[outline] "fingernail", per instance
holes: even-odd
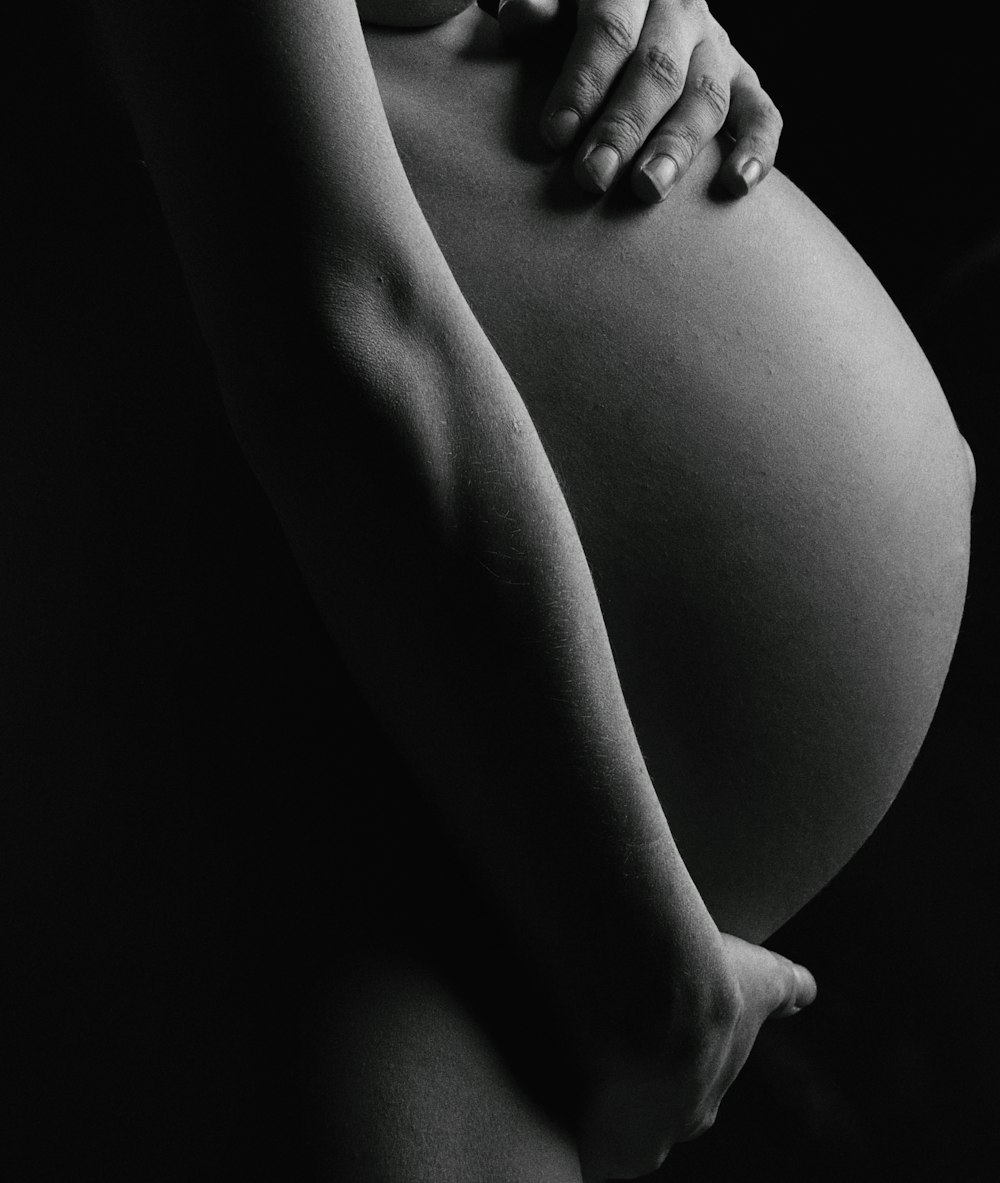
[[[745,184],[748,191],[756,184],[760,177],[762,170],[761,162],[755,158],[751,158],[744,163],[740,170],[740,174]]]
[[[798,1009],[802,1009],[812,1003],[816,996],[816,987],[815,980],[811,973],[802,966],[795,964],[794,970],[799,991],[802,996],[797,1002]]]
[[[570,145],[577,135],[580,125],[580,117],[577,112],[570,109],[562,109],[549,116],[542,126],[543,136],[550,147],[557,151],[561,151]]]
[[[648,200],[659,201],[663,200],[675,181],[677,174],[677,164],[670,156],[661,155],[652,158],[640,169],[639,177],[646,183],[642,186],[646,191],[640,194]]]
[[[620,158],[616,150],[608,145],[599,144],[582,160],[582,168],[593,184],[601,193],[605,192],[615,178],[620,165]]]

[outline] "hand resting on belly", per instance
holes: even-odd
[[[671,825],[696,881],[720,926],[757,940],[774,930],[841,867],[874,827],[900,787],[930,722],[949,662],[963,605],[971,486],[964,447],[938,383],[898,312],[864,263],[808,199],[779,173],[746,200],[732,201],[713,187],[721,149],[707,149],[665,207],[638,209],[620,187],[599,201],[579,194],[566,160],[539,157],[532,133],[558,62],[543,70],[504,51],[479,14],[471,11],[445,27],[413,38],[368,31],[369,49],[394,137],[415,192],[466,298],[516,381],[561,482],[591,565],[634,726]]]

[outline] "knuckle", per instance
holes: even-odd
[[[593,110],[602,100],[607,90],[608,80],[604,73],[592,64],[582,63],[573,68],[566,80],[565,97],[558,105],[574,107],[585,114]]]
[[[682,123],[678,123],[670,126],[657,141],[657,147],[673,157],[681,167],[685,167],[692,161],[699,151],[702,145],[702,137],[698,130]]]
[[[738,75],[741,82],[745,85],[757,90],[762,90],[760,80],[758,75],[754,68],[747,63],[744,59],[740,58],[739,63]]]
[[[632,27],[629,21],[619,12],[612,8],[601,8],[594,13],[592,19],[592,29],[597,38],[608,47],[623,52],[630,52],[634,44]]]
[[[593,135],[594,140],[612,145],[621,152],[636,148],[645,138],[648,128],[646,122],[639,113],[623,107],[601,120]]]
[[[779,134],[784,125],[783,117],[775,104],[767,95],[762,93],[761,99],[758,105],[758,121],[766,127],[773,134]]]
[[[744,93],[743,103],[747,118],[759,129],[765,129],[774,136],[780,135],[784,125],[783,116],[769,95],[763,90],[755,73],[751,68],[744,66],[740,71],[733,85],[740,88]]]
[[[676,92],[682,87],[685,75],[684,68],[676,55],[659,45],[650,45],[643,48],[640,64],[647,77],[651,78],[659,87],[669,92]]]
[[[696,79],[693,88],[695,94],[703,104],[707,106],[718,122],[723,122],[728,114],[730,102],[730,91],[728,87],[711,75],[703,74]]]
[[[706,1004],[706,1019],[711,1030],[717,1035],[727,1035],[735,1031],[743,1019],[745,1011],[745,1003],[742,992],[735,980],[726,978],[716,984]]]
[[[709,14],[709,30],[713,40],[721,50],[727,51],[731,49],[732,45],[731,39],[727,31],[714,17]]]
[[[750,133],[752,134],[739,135],[739,141],[751,155],[757,158],[766,167],[772,162],[776,152],[776,143],[774,137]]]

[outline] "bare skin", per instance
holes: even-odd
[[[801,192],[777,173],[747,201],[729,201],[711,187],[721,152],[708,150],[661,210],[641,211],[621,192],[597,204],[577,194],[566,163],[534,148],[532,119],[556,70],[506,57],[486,20],[472,13],[415,37],[368,29],[368,44],[393,132],[418,197],[464,292],[517,381],[564,488],[591,564],[633,722],[685,859],[721,928],[758,941],[773,932],[831,877],[868,835],[895,795],[926,731],[950,658],[963,604],[971,482],[966,453],[938,384],[906,326],[866,266]]]
[[[711,913],[734,932],[760,939],[831,875],[868,832],[897,789],[933,708],[960,613],[968,490],[960,444],[932,378],[876,286],[812,209],[787,186],[752,214],[708,201],[694,173],[666,231],[611,206],[589,209],[521,150],[518,67],[487,52],[465,59],[470,15],[428,35],[368,34],[380,88],[409,178],[463,290],[513,376],[550,455],[584,544],[645,758]],[[329,1177],[468,1179],[580,1178],[577,1135],[595,1122],[563,1123],[540,1111],[505,1070],[503,1049],[475,1025],[447,971],[390,948],[330,984],[332,1078],[368,1081],[351,1116],[333,1089]],[[307,429],[296,438],[285,406],[264,408],[285,438],[244,429],[246,447],[301,553],[318,600],[328,596],[336,634],[339,567],[309,539],[331,539],[385,437],[347,436],[326,409],[335,367],[320,357],[320,384],[268,328],[312,311],[295,292],[261,304],[259,278],[279,256],[271,238],[248,235],[251,252],[228,249],[245,227],[268,227],[237,191],[254,138],[212,145],[197,163],[226,197],[204,224],[205,190],[171,159],[177,136],[158,134],[155,93],[142,126],[210,340],[238,416],[260,415],[261,374],[279,375]],[[447,396],[430,407],[465,416],[468,399],[448,400],[457,382],[496,392],[503,412],[521,413],[502,375],[454,302],[395,322],[368,286],[364,266],[352,259],[318,278],[350,296],[335,329],[338,350],[373,340],[356,309],[373,306],[388,343],[408,342],[389,366]],[[296,145],[310,180],[342,177],[346,164],[371,186],[322,189],[312,245],[346,250],[361,227],[382,250],[379,195],[393,164],[313,105]],[[563,860],[531,908],[531,875],[513,891],[529,925],[552,904],[614,879],[615,860],[573,862],[590,804],[559,776],[549,851]],[[654,852],[673,884],[685,882],[628,748],[629,730],[602,665],[604,695],[589,727],[620,757],[606,800],[640,805],[657,839],[650,848],[626,834],[639,861]],[[793,1007],[800,993],[769,955],[723,937],[724,962],[739,967],[749,1024],[725,1049],[725,1076],[738,1067],[763,1016]],[[598,941],[579,963],[596,983],[622,982],[625,1013],[657,962],[642,963],[629,941],[601,977],[617,919],[610,903],[587,920]],[[518,480],[507,488],[494,432],[463,418],[461,432],[443,441],[458,450],[467,479],[484,455],[495,472],[469,502],[522,512]],[[402,535],[348,601],[360,620],[374,592],[392,605],[393,583],[421,570],[422,548]],[[493,630],[478,638],[500,671],[494,707],[516,710],[523,694],[545,714],[546,696],[518,683]],[[605,1088],[603,1118],[665,1103],[663,1075],[650,1076],[650,1098],[634,1072],[625,1096]],[[830,266],[802,274],[780,249],[760,250],[763,231]],[[493,777],[521,809],[538,796],[520,789],[515,751]],[[459,379],[433,353],[440,336],[471,343]],[[391,535],[376,489],[347,542],[353,546],[371,524]],[[627,1163],[630,1147],[586,1147],[590,1176],[602,1177],[600,1161]],[[502,888],[512,843],[478,849]],[[524,829],[523,860],[550,835],[545,812]],[[498,529],[502,563],[519,576],[517,531]],[[530,446],[514,458],[534,488],[546,476]],[[641,902],[662,879],[652,859],[637,880]],[[417,436],[435,463],[449,452],[433,432]],[[554,770],[541,726],[528,754]],[[366,656],[381,686],[396,657]],[[314,477],[333,500],[295,498]],[[156,91],[155,60],[131,92]],[[411,496],[418,485],[387,476],[389,491]],[[692,945],[694,978],[715,967]],[[446,786],[439,804],[476,810]],[[433,254],[417,260],[445,291]],[[392,218],[420,243],[420,223]],[[565,731],[590,749],[586,726]],[[703,924],[692,897],[680,913]],[[560,505],[544,480],[546,513]],[[432,606],[414,622],[440,624]],[[873,735],[876,709],[887,750]],[[551,945],[561,929],[539,926]],[[455,719],[474,709],[456,700]],[[573,589],[588,604],[586,579]]]
[[[895,796],[926,732],[950,659],[963,605],[973,471],[937,382],[908,330],[868,269],[803,194],[777,172],[746,202],[727,201],[712,185],[722,152],[709,149],[671,194],[669,210],[645,216],[620,191],[598,206],[580,199],[569,163],[538,151],[534,121],[558,67],[513,61],[478,13],[412,39],[368,28],[366,38],[393,133],[415,191],[465,295],[515,377],[560,478],[591,565],[633,724],[685,860],[721,929],[763,941],[834,875],[867,837]],[[377,1023],[406,1016],[412,1079],[383,1125],[352,1109],[356,1140],[391,1177],[580,1181],[572,1139],[530,1101],[465,1021],[461,1000],[402,958],[374,990],[357,988],[329,1018],[333,1032],[353,1031],[363,1047],[381,1046]],[[428,1162],[398,1122],[419,1096],[420,1129],[435,1132],[444,1158]],[[331,1071],[331,1105],[346,1063],[342,1033]],[[363,1056],[375,1081],[400,1060],[395,1042],[383,1067]],[[333,1177],[348,1166],[343,1145],[328,1147]],[[401,1144],[413,1149],[405,1168],[396,1167]],[[451,1135],[441,1138],[443,1112],[452,1115]],[[430,1067],[444,1053],[448,1070]]]

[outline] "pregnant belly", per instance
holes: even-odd
[[[870,832],[898,789],[926,732],[946,672],[961,613],[967,557],[969,482],[961,440],[931,369],[887,295],[842,237],[789,181],[775,174],[749,200],[727,202],[711,189],[719,150],[709,150],[664,206],[640,210],[623,193],[595,202],[576,191],[565,164],[540,154],[533,129],[553,68],[504,57],[490,24],[474,9],[438,29],[417,34],[367,30],[369,48],[394,136],[413,188],[459,283],[522,393],[565,491],[592,568],[637,734],[683,854],[721,923],[737,912],[744,932],[750,881],[760,910],[757,931],[770,930],[833,874]]]

